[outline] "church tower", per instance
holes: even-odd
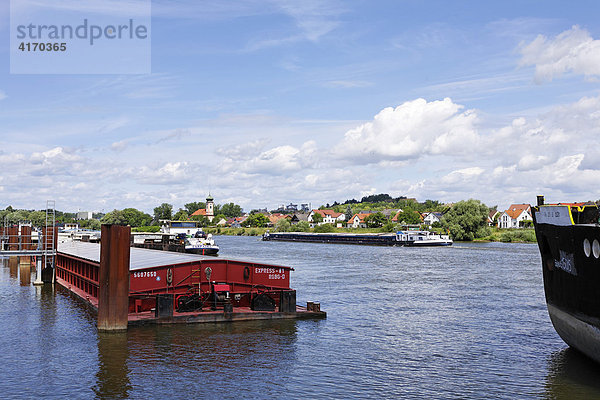
[[[214,200],[210,193],[206,199],[206,217],[210,220],[208,221],[212,222],[214,218]]]

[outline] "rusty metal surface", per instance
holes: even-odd
[[[102,241],[99,273],[98,318],[98,330],[105,331],[123,330],[127,328],[127,322],[129,298],[129,271],[130,249],[129,245],[130,227],[114,225],[102,225]]]

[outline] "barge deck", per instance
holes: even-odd
[[[289,287],[290,273],[294,269],[289,267],[247,261],[135,248],[130,248],[127,283],[128,293],[123,299],[127,313],[125,321],[127,326],[158,324],[231,322],[255,320],[325,318],[327,314],[320,310],[318,303],[307,303],[307,307],[296,305],[296,291]],[[56,263],[56,282],[91,308],[94,312],[98,312],[100,293],[100,267],[101,247],[97,244],[81,242],[59,244]]]

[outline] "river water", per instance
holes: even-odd
[[[239,258],[293,266],[292,287],[296,289],[298,302],[319,301],[328,315],[326,320],[270,321],[224,324],[133,328],[122,334],[97,334],[94,315],[59,288],[31,286],[4,262],[0,270],[0,392],[2,398],[238,398],[524,398],[577,399],[600,398],[600,367],[566,346],[554,331],[546,311],[537,245],[525,244],[457,244],[446,248],[402,248],[274,242],[260,242],[256,237],[215,237],[221,248],[221,257]]]

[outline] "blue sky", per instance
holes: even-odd
[[[472,198],[504,208],[511,203],[534,202],[536,194],[545,194],[549,201],[599,200],[595,183],[600,180],[600,82],[600,4],[596,1],[506,1],[502,2],[432,1],[152,1],[152,73],[136,75],[22,75],[9,73],[10,2],[2,0],[0,10],[0,50],[4,64],[0,74],[0,207],[43,208],[47,199],[55,199],[58,209],[104,211],[132,207],[149,211],[164,201],[177,208],[212,193],[217,203],[236,202],[248,210],[293,202],[319,205],[379,192],[449,202]],[[105,1],[107,14],[126,15],[128,2]],[[55,0],[53,7],[84,7],[78,1]]]

